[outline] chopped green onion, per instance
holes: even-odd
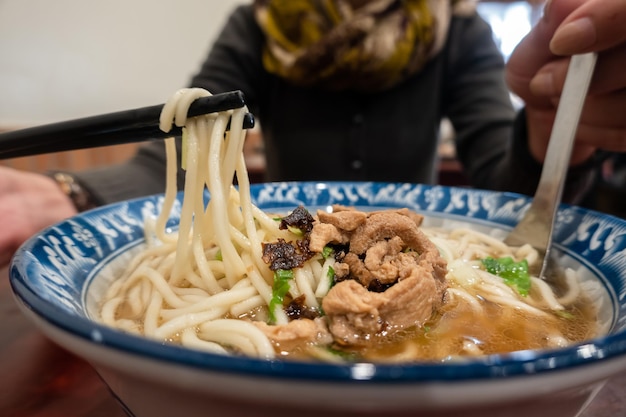
[[[289,226],[287,227],[288,231],[289,231],[295,235],[300,237],[304,236],[304,232],[299,228],[294,226]]]
[[[331,354],[347,361],[349,361],[353,362],[359,359],[359,355],[355,352],[346,351],[338,349],[332,346],[326,346],[326,351]]]
[[[327,273],[327,277],[329,280],[329,288],[332,288],[335,283],[335,272],[333,267],[331,266],[330,265]]]
[[[555,314],[562,318],[567,319],[569,320],[574,318],[574,314],[573,314],[570,312],[562,310],[557,310],[556,309]]]
[[[332,247],[328,246],[324,246],[322,253],[323,258],[326,259],[331,256],[334,252],[334,250]]]
[[[292,270],[287,270],[279,269],[274,272],[274,280],[272,290],[272,297],[269,304],[269,318],[270,324],[276,324],[275,308],[282,308],[285,295],[286,295],[290,288],[289,281],[292,280],[294,275]]]
[[[530,290],[531,284],[530,275],[528,271],[528,264],[526,260],[516,262],[510,257],[496,258],[489,257],[482,260],[482,264],[489,273],[496,275],[502,278],[506,284],[517,290],[520,295],[527,296]]]

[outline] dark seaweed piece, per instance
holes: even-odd
[[[302,231],[305,235],[311,232],[313,228],[313,224],[315,221],[311,214],[304,207],[300,205],[295,209],[288,215],[282,218],[279,228],[284,230],[290,228],[288,227],[296,228]]]
[[[297,246],[280,238],[279,238],[277,242],[269,243],[263,243],[263,253],[262,258],[269,266],[271,270],[275,271],[281,269],[286,270],[290,270],[294,268],[301,267],[304,262],[311,258],[313,254],[308,249],[308,244],[304,245],[299,241]],[[306,248],[306,252],[300,251],[304,247]]]

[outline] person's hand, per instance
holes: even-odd
[[[560,94],[562,90],[570,55],[595,51],[599,53],[598,60],[578,130],[577,141],[572,154],[571,165],[584,162],[598,149],[620,152],[626,151],[626,27],[626,0],[552,0],[547,3],[543,17],[518,46],[508,61],[506,75],[509,88],[525,102],[529,137],[529,147],[532,155],[539,161],[543,161]]]
[[[44,175],[15,170],[10,168],[0,167],[0,265],[5,266],[10,260],[17,248],[32,235],[46,227],[75,214],[76,210],[69,197],[65,195],[54,180]]]

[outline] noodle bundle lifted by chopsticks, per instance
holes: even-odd
[[[169,232],[166,225],[176,199],[177,151],[173,137],[166,140],[167,178],[163,207],[156,220],[145,223],[146,245],[114,282],[101,303],[101,320],[110,326],[156,339],[216,353],[239,354],[263,358],[280,356],[333,361],[358,360],[387,361],[448,360],[458,357],[561,346],[598,334],[595,309],[590,306],[574,270],[562,271],[559,287],[551,286],[528,273],[538,254],[528,245],[513,248],[486,234],[463,228],[448,230],[420,227],[424,217],[405,208],[365,212],[334,205],[331,212],[319,211],[314,216],[301,206],[288,214],[267,214],[252,204],[243,148],[246,132],[242,127],[246,108],[187,118],[187,109],[193,100],[211,93],[201,89],[184,89],[177,92],[163,107],[160,129],[167,132],[175,124],[183,129],[181,163],[186,172],[179,228]]]
[[[249,322],[225,317],[236,317],[270,301],[272,276],[261,258],[261,240],[285,236],[285,232],[278,229],[278,224],[250,203],[248,175],[242,153],[245,136],[242,126],[246,108],[187,119],[187,108],[194,99],[210,93],[200,89],[185,89],[177,92],[164,106],[161,119],[161,130],[168,131],[173,124],[184,127],[183,163],[187,173],[178,233],[166,233],[165,226],[176,197],[176,149],[173,137],[166,140],[167,159],[168,163],[165,201],[154,228],[158,243],[152,245],[137,258],[124,277],[114,283],[102,308],[102,318],[105,323],[162,340],[179,340],[186,345],[212,351],[225,351],[222,346],[233,346],[250,356],[273,357],[274,351],[267,338],[258,328]],[[209,189],[210,201],[204,206],[204,188]],[[235,174],[238,182],[240,193],[231,185]],[[231,117],[231,130],[225,130]]]

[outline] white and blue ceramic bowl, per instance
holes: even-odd
[[[135,417],[186,416],[273,416],[283,415],[314,416],[403,416],[526,417],[530,416],[571,417],[577,415],[610,377],[626,369],[626,221],[575,207],[563,206],[558,214],[555,242],[564,262],[583,268],[586,279],[598,280],[605,290],[603,312],[610,334],[563,349],[547,351],[522,351],[511,354],[486,356],[469,362],[390,365],[363,363],[341,365],[271,361],[214,355],[132,336],[98,324],[91,317],[102,290],[142,242],[144,218],[155,215],[163,199],[160,195],[103,207],[68,219],[34,236],[19,249],[10,268],[11,285],[21,308],[51,339],[90,362]],[[428,215],[430,223],[467,223],[476,228],[511,230],[528,206],[528,199],[519,195],[436,186],[370,183],[278,183],[253,186],[254,203],[266,210],[286,212],[301,204],[313,208],[337,203],[364,208],[407,207]],[[176,228],[176,214],[170,224]]]

